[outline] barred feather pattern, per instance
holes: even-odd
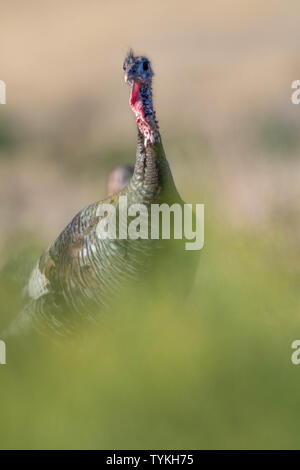
[[[128,205],[135,203],[142,203],[146,205],[157,202],[182,202],[177,192],[163,149],[160,138],[153,144],[144,145],[144,136],[138,131],[137,153],[134,173],[127,187],[118,194],[88,206],[77,214],[39,260],[31,276],[28,286],[29,302],[10,330],[14,332],[27,329],[31,325],[41,333],[47,333],[49,328],[59,334],[71,333],[77,326],[78,321],[85,320],[96,321],[98,316],[105,313],[127,285],[133,282],[137,285],[143,281],[143,274],[149,270],[154,253],[161,249],[161,240],[102,239],[98,237],[97,226],[100,220],[99,209],[103,203],[115,205],[117,212],[120,195],[127,195]]]

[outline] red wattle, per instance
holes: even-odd
[[[139,87],[139,84],[136,82],[134,82],[131,93],[130,99],[130,103],[131,107],[135,108],[135,104],[138,100],[142,99],[140,97]]]
[[[145,138],[146,143],[149,139],[153,143],[153,138],[151,128],[145,116],[145,112],[142,99],[140,92],[140,83],[134,81],[131,91],[130,100],[130,105],[132,109],[136,116],[136,121],[139,128],[141,132]]]

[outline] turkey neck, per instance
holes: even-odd
[[[136,157],[136,161],[133,175],[128,186],[129,195],[138,202],[150,203],[153,202],[181,202],[181,199],[176,188],[170,168],[162,144],[160,134],[153,144],[149,142],[144,147],[144,137],[138,128],[138,135]]]
[[[152,96],[152,86],[151,82],[147,85],[139,85],[134,83],[131,90],[130,105],[136,116],[138,134],[137,139],[136,161],[133,175],[129,184],[128,189],[134,199],[140,202],[150,203],[155,201],[160,202],[181,202],[181,199],[177,191],[168,162],[167,161],[158,129],[158,124],[156,118],[156,113],[153,107]]]

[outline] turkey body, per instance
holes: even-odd
[[[190,256],[184,249],[184,240],[140,239],[104,239],[99,236],[98,225],[101,220],[101,209],[104,203],[114,205],[118,214],[120,196],[126,196],[128,204],[142,204],[149,208],[154,203],[183,204],[174,183],[161,142],[150,144],[145,148],[143,136],[138,132],[137,152],[134,173],[127,187],[118,193],[103,200],[89,205],[77,214],[40,258],[31,275],[27,286],[28,303],[9,330],[10,335],[33,329],[45,334],[49,330],[63,335],[74,331],[82,321],[94,321],[110,310],[115,303],[122,298],[130,286],[137,290],[146,284],[149,290],[153,290],[159,296],[162,274],[168,279],[161,290],[173,291],[177,298],[182,297],[190,284],[189,277],[193,276],[194,266],[189,263],[187,272],[177,272],[181,256]]]
[[[49,328],[59,334],[64,334],[77,328],[78,322],[89,320],[93,321],[105,312],[109,311],[117,300],[123,301],[128,290],[133,286],[137,293],[141,286],[146,286],[149,292],[158,296],[165,292],[170,293],[178,300],[184,297],[191,284],[194,275],[196,263],[195,257],[184,249],[185,239],[174,239],[171,234],[170,239],[163,239],[160,232],[156,239],[150,238],[151,222],[149,215],[153,204],[184,204],[177,191],[164,151],[152,101],[152,78],[153,74],[150,63],[145,57],[135,57],[131,50],[124,62],[125,79],[131,82],[130,105],[136,116],[138,132],[136,158],[133,175],[125,188],[104,200],[89,205],[77,214],[40,258],[32,273],[27,286],[28,303],[7,331],[8,335],[34,329],[45,333]],[[103,238],[99,229],[104,217],[104,207],[108,204],[114,208],[117,220],[121,219],[120,200],[125,195],[128,208],[134,204],[141,204],[148,209],[148,229],[149,236],[135,239],[121,237],[118,232],[114,238]],[[132,217],[126,216],[127,227]]]

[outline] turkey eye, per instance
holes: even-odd
[[[146,71],[148,70],[148,63],[147,62],[143,62],[143,70]]]

